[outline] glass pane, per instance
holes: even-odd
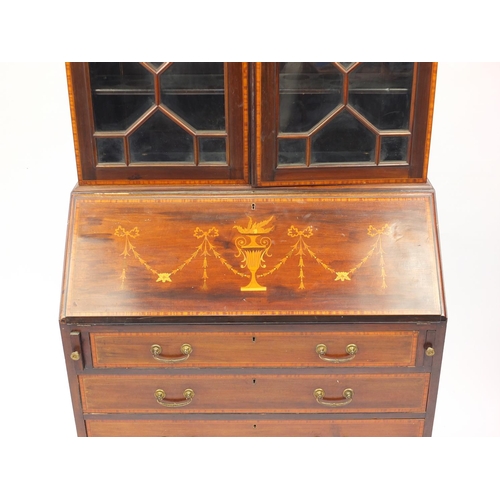
[[[280,132],[305,132],[313,127],[341,103],[343,75],[330,63],[311,63],[290,62],[280,63],[279,84],[280,116],[279,114]]]
[[[278,164],[306,164],[306,139],[280,139],[279,143]]]
[[[349,76],[349,103],[376,127],[381,130],[396,129],[409,130],[409,121],[413,73],[413,63],[361,63]]]
[[[225,130],[224,76],[224,63],[174,63],[161,74],[161,100],[163,104],[197,130]]]
[[[125,161],[124,156],[124,146],[122,138],[97,138],[96,142],[98,163],[122,163]]]
[[[221,162],[226,163],[226,142],[225,138],[209,138],[199,137],[200,153],[200,162],[208,163],[217,162]]]
[[[151,118],[130,136],[130,155],[132,163],[153,162],[194,162],[194,152],[193,137],[188,133],[160,112],[156,112]]]
[[[124,131],[129,127],[154,104],[154,75],[138,63],[115,63],[89,63],[95,128],[96,131]]]
[[[381,162],[388,161],[407,161],[408,143],[408,137],[381,137],[381,149],[380,160]]]
[[[375,145],[375,135],[349,113],[344,111],[337,116],[329,123],[315,134],[312,139],[312,150],[311,155],[312,163],[330,163],[363,162],[374,161]]]

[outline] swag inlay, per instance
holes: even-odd
[[[131,240],[136,239],[140,235],[138,226],[128,231],[120,225],[115,230],[114,235],[125,239],[124,249],[120,255],[125,258],[132,256],[136,259],[149,271],[157,277],[156,282],[171,283],[174,275],[181,271],[189,264],[198,257],[202,258],[202,290],[208,290],[208,258],[213,257],[236,275],[251,280],[246,286],[242,286],[240,290],[246,292],[264,291],[268,288],[260,284],[257,280],[264,278],[276,272],[293,256],[298,256],[298,268],[299,290],[305,289],[305,269],[304,259],[308,256],[318,263],[321,267],[330,273],[335,275],[334,282],[350,281],[353,276],[374,254],[379,256],[379,262],[381,285],[383,289],[387,288],[384,253],[382,245],[382,236],[391,234],[388,223],[378,229],[372,225],[368,226],[367,235],[375,239],[368,252],[359,262],[347,271],[337,271],[322,260],[305,240],[309,240],[314,235],[312,225],[299,229],[293,225],[288,228],[287,237],[297,240],[287,253],[270,269],[258,274],[259,269],[268,269],[264,257],[272,257],[270,250],[272,246],[272,239],[266,235],[276,228],[270,224],[275,220],[273,216],[261,222],[254,222],[250,216],[246,228],[235,224],[234,228],[242,235],[235,238],[234,244],[238,252],[234,257],[241,258],[240,270],[223,257],[212,242],[219,235],[219,231],[215,226],[205,230],[199,227],[194,228],[193,237],[201,241],[192,254],[177,267],[169,272],[160,272],[149,265],[136,249]],[[125,283],[126,275],[126,267],[124,266],[120,277],[123,289]],[[249,273],[242,270],[248,269]]]

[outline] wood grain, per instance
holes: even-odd
[[[422,436],[424,419],[336,420],[285,420],[268,420],[261,418],[242,420],[90,420],[86,421],[88,435],[94,437],[180,437],[184,436],[199,437],[203,436],[220,437],[236,437],[240,436],[251,437],[402,437],[413,437]]]
[[[441,315],[444,308],[438,264],[432,194],[370,195],[366,193],[353,193],[337,196],[333,193],[296,192],[279,195],[219,191],[211,193],[140,193],[74,194],[70,228],[71,239],[66,258],[69,263],[61,318],[162,316],[301,315]],[[260,236],[269,238],[270,246],[256,274],[261,290],[255,291],[242,290],[250,281],[250,273],[245,261],[246,253],[238,249],[237,238],[249,238],[237,229],[266,222],[269,232]]]
[[[280,332],[261,332],[257,329],[253,332],[224,331],[219,333],[192,332],[146,333],[92,333],[91,338],[93,364],[94,368],[155,368],[178,369],[190,367],[210,368],[229,367],[318,367],[343,368],[365,366],[377,367],[402,366],[415,366],[418,332],[354,332],[318,333],[305,331],[300,333]],[[341,360],[347,357],[346,346],[353,343],[357,344],[358,352],[353,360],[342,363],[333,363],[320,359],[315,349],[318,344],[327,344],[328,356],[334,356]],[[153,344],[162,346],[162,356],[172,359],[182,357],[180,347],[186,343],[190,344],[193,351],[188,359],[180,362],[164,363],[153,358],[150,349]]]
[[[248,372],[244,375],[215,375],[211,374],[187,375],[176,372],[165,376],[151,375],[83,375],[79,377],[84,413],[296,413],[325,413],[394,412],[425,412],[429,379],[429,373],[384,374],[271,375]],[[157,403],[154,394],[157,389],[164,390],[168,400],[180,402],[184,400],[183,393],[188,387],[196,393],[191,405],[176,408],[165,408]],[[354,394],[352,402],[346,406],[331,407],[318,404],[313,394],[318,387],[325,391],[325,399],[341,400],[345,388],[353,388]]]

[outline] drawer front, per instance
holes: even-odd
[[[235,375],[180,375],[176,374],[162,376],[146,375],[80,375],[80,384],[83,410],[87,413],[258,413],[314,413],[397,412],[425,412],[429,381],[429,373],[387,374],[276,375],[261,374]],[[352,390],[352,396],[347,390]]]
[[[302,332],[298,333],[276,332],[220,332],[132,333],[90,333],[93,362],[95,368],[218,367],[308,367],[331,366],[346,367],[350,366],[389,367],[411,367],[416,365],[416,356],[419,332],[413,331],[322,332]],[[182,348],[189,344],[189,349]],[[156,355],[152,354],[156,348]]]
[[[180,437],[185,436],[200,437],[204,436],[217,437],[232,437],[245,436],[264,437],[268,436],[279,437],[327,437],[331,436],[340,437],[417,437],[423,435],[424,419],[406,419],[314,420],[301,419],[297,420],[289,420],[283,419],[273,420],[259,418],[243,420],[205,420],[201,419],[193,420],[86,420],[86,426],[89,437]]]

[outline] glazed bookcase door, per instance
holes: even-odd
[[[80,182],[84,184],[135,183],[248,183],[248,83],[246,63],[225,63],[115,62],[111,63],[69,63],[67,68]]]
[[[436,68],[436,63],[369,63],[347,62],[311,63],[292,62],[288,63],[255,63],[256,114],[256,184],[261,186],[282,185],[298,185],[379,182],[418,182],[426,179]]]

